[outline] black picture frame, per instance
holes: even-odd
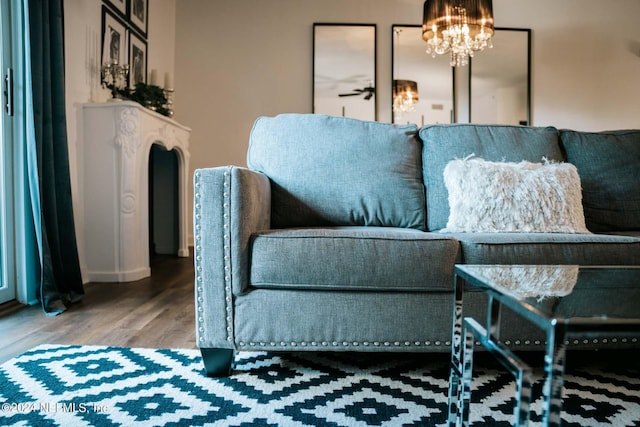
[[[148,29],[148,0],[128,0],[129,3],[128,8],[128,15],[129,21],[134,29],[143,37],[141,38],[146,38]]]
[[[427,124],[448,123],[455,123],[456,99],[455,100],[456,84],[455,68],[449,64],[449,55],[440,55],[435,58],[424,54],[424,42],[421,36],[421,25],[403,24],[393,24],[391,28],[392,37],[391,62],[391,105],[392,123],[412,123],[422,126]],[[422,90],[422,95],[414,111],[403,113],[395,112],[393,108],[393,100],[394,80],[408,79],[418,82],[418,94]]]
[[[126,19],[127,15],[128,7],[128,2],[131,0],[103,0],[105,4],[112,8],[111,9],[119,14],[122,18]]]
[[[137,83],[147,83],[147,64],[148,60],[147,55],[147,42],[132,31],[129,38],[129,88],[134,89]]]
[[[349,117],[370,121],[378,121],[377,70],[377,23],[328,23],[320,22],[313,24],[312,45],[312,113],[317,114],[325,114]],[[334,100],[341,100],[337,104]]]
[[[128,54],[127,49],[128,49],[126,40],[128,32],[126,25],[111,9],[103,5],[102,10],[102,18],[101,61],[102,65],[112,64],[117,60],[117,64],[124,64]]]
[[[496,27],[493,39],[493,47],[471,58],[469,62],[469,123],[485,123],[489,121],[498,124],[532,126],[531,98],[532,30],[527,28]],[[519,81],[519,86],[524,89],[519,92],[518,102],[514,104],[506,104],[510,107],[502,110],[511,113],[516,112],[520,113],[518,117],[510,117],[508,121],[503,118],[494,118],[478,117],[480,111],[490,111],[490,109],[483,106],[479,100],[483,98],[483,90],[479,88],[481,82],[488,80],[488,76],[495,80],[501,76],[503,83],[503,87],[513,86],[513,81]],[[497,95],[489,98],[484,92],[484,99],[498,99]],[[502,44],[508,39],[509,43]],[[504,38],[501,42],[499,38]]]

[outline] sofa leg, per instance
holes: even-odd
[[[200,349],[202,356],[206,374],[209,377],[225,377],[230,375],[234,352],[232,349],[216,348],[202,348]]]

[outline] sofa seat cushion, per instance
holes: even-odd
[[[640,265],[640,237],[628,235],[544,233],[445,233],[444,235],[458,239],[461,245],[463,262],[467,264],[568,264],[591,265]]]
[[[247,161],[249,168],[264,173],[271,181],[272,228],[282,228],[316,226],[369,226],[402,227],[424,230],[426,219],[425,195],[421,169],[421,145],[417,138],[417,127],[413,125],[400,125],[313,114],[283,114],[275,117],[262,117],[257,119],[251,132]]]
[[[445,228],[449,217],[448,193],[443,178],[444,169],[450,161],[474,155],[488,161],[499,162],[540,162],[545,158],[551,161],[563,161],[563,155],[560,148],[558,130],[552,127],[540,128],[518,126],[455,124],[451,125],[433,125],[421,127],[418,135],[423,142],[423,175],[425,182],[427,198],[427,230],[433,231]]]
[[[410,229],[374,227],[337,227],[333,228],[306,228],[271,230],[254,235],[251,250],[250,286],[257,288],[332,290],[387,291],[451,290],[453,275],[453,267],[459,256],[459,246],[456,240],[434,233],[428,233]]]
[[[640,238],[640,230],[636,231],[634,230],[630,230],[632,231],[618,231],[606,233],[599,233],[602,234],[609,235],[607,234],[613,235],[628,236],[633,237]]]

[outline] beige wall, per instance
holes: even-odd
[[[390,101],[392,24],[420,24],[423,0],[149,0],[149,70],[171,71],[175,61],[175,120],[193,129],[191,144],[191,175],[196,168],[233,164],[244,166],[250,128],[257,116],[289,112],[311,112],[312,62],[312,26],[314,22],[375,23],[378,27],[377,57],[378,119],[385,122],[391,120]],[[533,40],[532,115],[533,125],[590,130],[640,127],[640,47],[640,27],[636,22],[640,12],[640,0],[620,0],[604,2],[599,0],[494,0],[494,13],[497,26],[531,28]],[[105,99],[105,94],[92,87],[91,71],[86,67],[87,35],[100,34],[100,0],[65,0],[67,56],[67,106],[73,186],[77,219],[82,217],[78,200],[81,194],[82,147],[77,116],[79,105],[92,99]],[[465,109],[465,77],[463,69],[457,80],[459,87],[458,109]],[[82,246],[83,224],[77,224],[79,240]]]

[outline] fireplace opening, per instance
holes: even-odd
[[[178,256],[179,243],[179,165],[178,156],[175,150],[168,150],[159,144],[153,144],[150,149],[149,160],[149,249],[150,261],[160,255],[169,255]]]

